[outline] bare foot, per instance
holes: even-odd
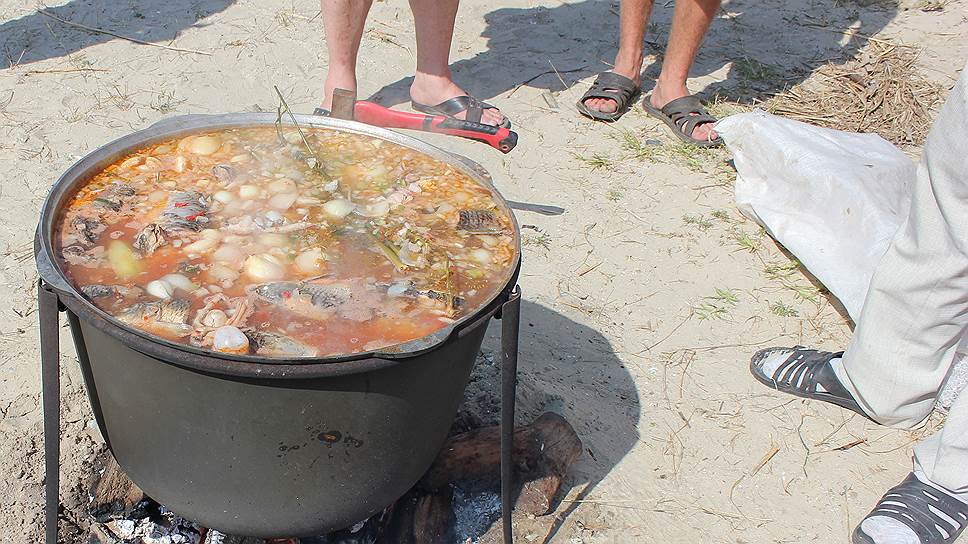
[[[324,98],[320,107],[327,110],[332,110],[332,103],[333,91],[336,89],[344,89],[355,93],[357,89],[357,81],[353,70],[341,70],[332,68],[328,71],[324,87]]]
[[[684,83],[677,84],[665,83],[661,81],[657,81],[655,87],[651,93],[650,102],[653,107],[660,109],[673,100],[686,96],[690,94]],[[712,128],[714,123],[703,123],[695,127],[691,136],[696,140],[705,141],[715,140],[719,136]]]
[[[448,77],[431,76],[418,73],[415,77],[410,89],[411,99],[422,104],[435,105],[455,97],[469,94],[458,86]],[[482,111],[481,123],[494,126],[502,124],[505,120],[505,116],[496,108],[489,108]],[[453,117],[464,120],[467,112],[461,112]]]
[[[639,87],[641,80],[640,72],[641,62],[640,57],[637,61],[623,62],[617,57],[615,66],[612,72],[630,79]],[[600,98],[589,98],[583,102],[588,109],[604,113],[613,113],[617,111],[619,107],[618,103],[614,99]]]

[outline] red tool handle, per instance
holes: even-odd
[[[456,136],[476,140],[487,144],[504,153],[509,153],[517,144],[517,134],[507,128],[466,121],[443,116],[437,116],[411,113],[390,109],[370,101],[356,101],[354,109],[355,120],[372,125],[387,128],[397,128],[424,131]]]

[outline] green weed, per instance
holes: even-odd
[[[794,308],[790,305],[778,301],[773,303],[770,307],[771,313],[780,317],[799,317],[799,312]]]
[[[703,232],[713,227],[713,223],[701,215],[695,216],[697,215],[685,214],[682,219],[684,224],[692,226]]]
[[[608,155],[601,153],[595,153],[589,156],[574,154],[575,158],[594,169],[604,168],[605,169],[610,169],[613,165],[613,160]]]

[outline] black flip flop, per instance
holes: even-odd
[[[476,123],[481,123],[483,111],[487,109],[494,109],[500,111],[498,107],[471,96],[464,95],[449,99],[436,105],[425,105],[412,100],[411,107],[417,111],[433,115],[443,115],[449,117],[453,117],[462,112],[466,112],[464,120]],[[505,116],[504,122],[497,126],[501,128],[511,128],[510,120]]]
[[[585,116],[595,120],[610,122],[614,122],[627,112],[640,93],[640,88],[633,80],[613,72],[601,72],[591,87],[576,104],[578,111]],[[618,106],[617,110],[611,113],[597,111],[587,107],[585,102],[593,98],[607,99],[615,101]]]
[[[707,112],[697,95],[689,95],[671,101],[660,109],[653,107],[649,96],[643,100],[643,107],[649,115],[660,120],[669,126],[678,138],[690,144],[708,148],[721,146],[724,142],[720,136],[710,140],[702,140],[691,137],[694,131],[699,125],[715,123],[719,120]]]
[[[834,359],[843,357],[843,352],[834,353],[798,347],[791,348],[770,348],[758,351],[751,359],[750,370],[754,377],[763,384],[778,391],[809,399],[828,402],[870,418],[838,379],[830,363]],[[763,367],[767,360],[779,352],[790,352],[787,357],[772,373],[767,374]]]
[[[917,536],[922,544],[953,544],[968,525],[968,505],[944,492],[923,482],[911,472],[906,479],[886,493],[865,519],[872,517],[886,517],[899,521],[911,529]],[[852,544],[876,544],[875,540],[858,525],[853,534]]]

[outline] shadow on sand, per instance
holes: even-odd
[[[126,1],[74,0],[60,6],[42,9],[59,18],[151,43],[165,43],[175,39],[182,30],[202,25],[198,21],[224,10],[236,0],[130,0]],[[74,28],[38,11],[0,24],[0,67],[18,66],[77,53],[88,47],[117,39],[113,36]]]
[[[569,421],[583,442],[584,451],[558,496],[563,499],[570,487],[582,487],[580,495],[559,513],[546,541],[550,541],[582,499],[623,459],[639,440],[640,402],[635,381],[606,338],[594,329],[574,321],[541,304],[523,300],[522,306],[516,419],[519,425],[528,424],[543,412],[556,412]],[[498,423],[500,411],[500,327],[499,323],[491,325],[483,350],[490,355],[479,361],[471,378],[455,427],[456,431]]]
[[[714,21],[691,73],[691,78],[716,74],[721,80],[705,89],[691,89],[709,97],[716,94],[742,101],[769,96],[801,81],[826,62],[851,57],[868,42],[865,37],[879,32],[898,12],[897,0],[769,0],[763,3],[744,0],[725,0],[720,17]],[[485,99],[497,98],[525,83],[531,87],[556,91],[572,86],[579,80],[609,68],[617,49],[618,33],[617,2],[587,0],[561,4],[555,7],[499,8],[485,15],[486,27],[482,35],[488,42],[487,50],[452,64],[455,80],[476,96]],[[645,54],[655,54],[661,59],[668,37],[672,8],[657,1],[645,40]],[[377,91],[372,98],[390,106],[408,102],[411,78],[404,78]],[[644,67],[643,91],[648,93],[662,66],[657,63]]]

